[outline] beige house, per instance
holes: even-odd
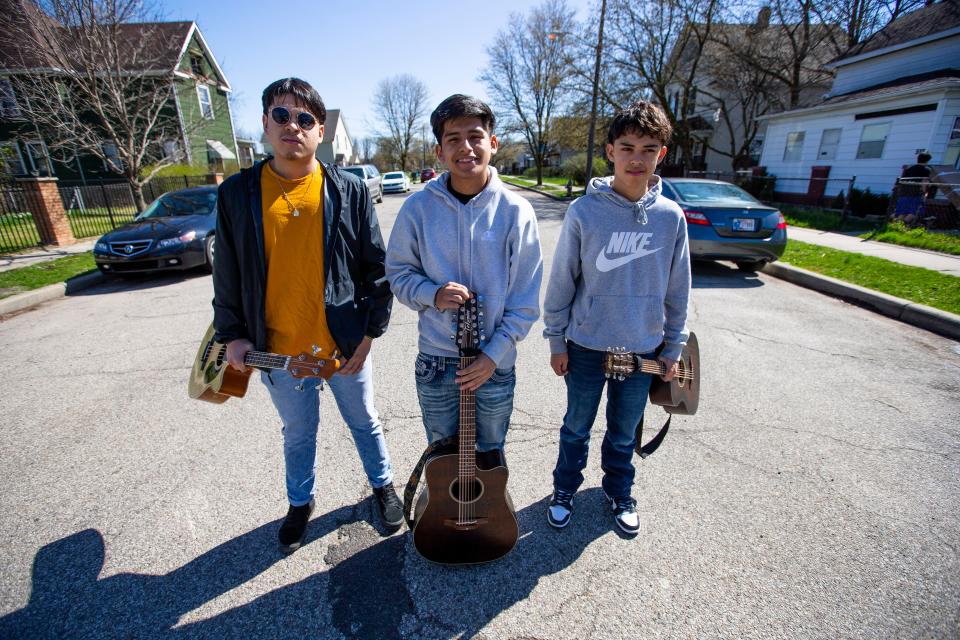
[[[329,109],[327,113],[325,125],[324,137],[315,154],[319,160],[329,164],[344,165],[353,164],[355,160],[352,142],[347,126],[340,109]]]

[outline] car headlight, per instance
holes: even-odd
[[[164,239],[158,242],[158,248],[164,248],[181,245],[193,241],[196,237],[196,231],[192,230],[177,237]]]
[[[102,241],[98,241],[95,245],[94,251],[97,253],[109,253],[109,247],[107,243]]]

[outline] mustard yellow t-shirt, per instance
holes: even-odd
[[[277,175],[267,162],[263,167],[261,178],[265,257],[267,266],[267,281],[265,306],[268,350],[285,355],[312,354],[313,345],[320,347],[319,356],[331,356],[336,346],[326,322],[324,302],[324,287],[323,172],[319,166],[314,174],[301,179],[287,180]]]

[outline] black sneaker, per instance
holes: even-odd
[[[638,514],[636,510],[636,500],[629,496],[613,498],[606,496],[610,501],[616,524],[625,533],[631,535],[636,535],[640,529],[640,523]]]
[[[282,551],[289,553],[298,549],[302,544],[305,534],[307,525],[315,505],[315,503],[312,499],[308,504],[297,506],[290,506],[278,533],[278,538]]]
[[[563,528],[569,523],[572,513],[572,504],[574,492],[556,489],[549,504],[547,516],[548,522],[551,526],[558,529]]]
[[[373,491],[380,516],[385,526],[394,531],[400,528],[404,520],[402,504],[391,482],[382,487],[374,488]]]

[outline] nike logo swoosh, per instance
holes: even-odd
[[[616,258],[608,258],[603,250],[598,254],[595,265],[598,271],[603,272],[608,272],[631,262],[637,259],[659,251],[662,247],[648,250],[643,249],[637,252]]]

